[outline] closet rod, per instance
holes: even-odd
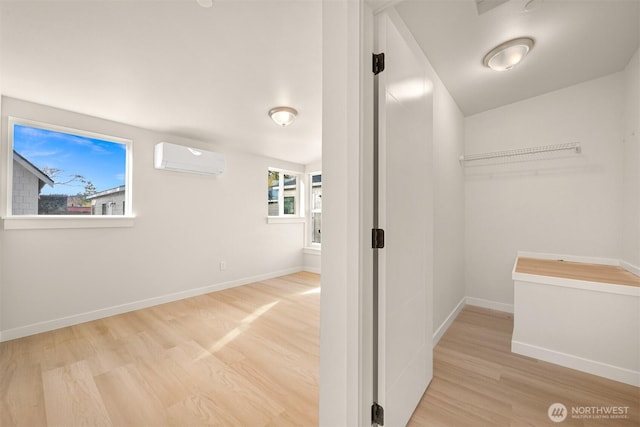
[[[523,156],[541,153],[563,151],[574,151],[578,154],[581,153],[581,147],[579,142],[568,143],[560,144],[525,148],[502,151],[468,155],[463,155],[459,157],[460,163],[462,164],[473,161]]]

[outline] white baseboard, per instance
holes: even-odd
[[[509,313],[513,313],[514,309],[512,304],[508,304],[471,297],[463,297],[460,301],[447,317],[443,323],[436,330],[433,335],[433,347],[435,347],[462,310],[465,305],[472,305]]]
[[[529,344],[516,341],[512,341],[511,350],[512,352],[552,363],[573,369],[585,372],[637,387],[640,387],[640,372],[591,360],[568,354],[555,351]]]
[[[319,274],[321,274],[321,269],[316,267],[304,266],[303,269],[303,271],[308,272]]]
[[[196,296],[273,278],[303,271],[303,266],[287,269],[221,283],[150,298],[120,305],[100,309],[36,323],[6,330],[0,332],[0,342],[11,340],[78,324],[128,312]]]
[[[433,335],[433,348],[437,345],[439,341],[454,321],[460,312],[464,308],[466,299],[464,296],[440,326],[436,330]]]
[[[466,304],[481,307],[499,311],[510,313],[514,313],[514,308],[513,304],[502,303],[484,299],[472,297],[466,297]]]
[[[636,275],[640,276],[640,267],[636,266],[625,261],[620,261],[620,265],[628,271]]]

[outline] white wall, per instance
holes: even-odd
[[[306,165],[305,166],[305,173],[312,173],[320,171],[322,171],[322,160],[318,160],[314,162]]]
[[[305,248],[303,252],[303,266],[304,270],[310,272],[320,274],[321,270],[321,259],[322,257],[320,249],[313,249]]]
[[[435,75],[434,112],[434,142],[433,146],[434,184],[434,305],[433,322],[435,334],[465,296],[465,288],[464,267],[465,260],[464,241],[465,219],[464,175],[458,157],[464,153],[464,116],[446,88]]]
[[[465,168],[465,241],[466,259],[465,278],[468,296],[508,304],[513,304],[513,285],[511,271],[517,250],[614,258],[620,258],[622,235],[620,216],[622,209],[623,155],[622,128],[623,106],[623,74],[611,75],[465,118],[465,150],[468,154],[579,141],[584,154],[566,159],[541,160],[489,166]]]
[[[640,267],[640,104],[640,50],[636,52],[625,70],[624,92],[626,96],[624,130],[624,175],[623,196],[624,204],[622,212],[623,234],[623,251],[622,256],[623,260]]]
[[[0,309],[3,305],[3,283],[5,282],[4,277],[4,267],[3,269],[4,261],[4,235],[0,230]],[[3,65],[2,67],[3,58],[1,53],[0,54],[0,99],[3,93],[2,74]],[[0,182],[4,182],[6,178],[6,167],[0,167]],[[6,133],[6,129],[0,119],[0,136]],[[3,331],[3,324],[2,317],[0,314],[0,331]],[[2,34],[0,31],[0,52],[2,51]],[[0,118],[2,117],[2,104],[0,101]],[[2,20],[2,9],[0,6],[0,23]],[[1,333],[0,338],[1,340]]]
[[[136,217],[132,228],[86,229],[0,230],[5,249],[3,255],[1,320],[5,339],[34,330],[28,326],[45,321],[45,326],[58,319],[106,309],[176,293],[183,296],[200,288],[218,284],[238,283],[248,279],[302,269],[303,224],[266,224],[266,174],[269,166],[302,172],[303,166],[261,157],[225,152],[227,164],[223,175],[212,177],[157,170],[153,168],[153,150],[156,143],[166,141],[215,150],[215,146],[182,139],[91,117],[8,98],[2,98],[2,127],[6,129],[8,115],[126,138],[133,140],[133,211]],[[7,134],[2,132],[2,165],[6,164]],[[6,178],[3,174],[0,197],[6,198]],[[227,269],[220,272],[219,263],[226,260]]]

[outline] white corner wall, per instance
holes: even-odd
[[[622,220],[623,228],[623,247],[622,260],[640,267],[640,50],[635,53],[625,70],[624,92],[626,96],[624,130],[624,167]]]
[[[0,230],[0,309],[3,305],[3,285],[5,281],[4,278],[4,235]],[[3,70],[2,61],[2,54],[0,53],[0,101],[1,99],[3,93],[2,76],[2,68]],[[0,182],[3,182],[4,171],[7,167],[0,167]],[[2,123],[2,120],[0,120],[0,135],[4,134],[6,130]],[[3,329],[3,324],[2,317],[0,314],[0,331],[4,330]],[[0,31],[0,51],[2,53],[2,36]],[[0,5],[0,22],[2,22],[2,16],[3,10]],[[2,116],[2,103],[0,102],[0,112],[0,119]],[[0,333],[0,341],[1,339],[1,331]]]
[[[434,141],[433,145],[434,165],[434,318],[434,334],[437,340],[446,329],[450,315],[458,306],[465,296],[465,279],[464,274],[465,252],[464,248],[465,214],[464,173],[458,159],[464,152],[464,116],[440,79],[436,76],[434,99]]]
[[[133,139],[133,206],[135,225],[129,228],[85,229],[0,230],[0,240],[3,244],[1,281],[2,299],[0,308],[3,340],[139,307],[276,275],[302,270],[303,224],[266,224],[266,170],[270,166],[303,172],[304,166],[267,158],[224,151],[228,163],[223,175],[212,177],[157,170],[153,168],[153,150],[156,143],[166,141],[215,150],[215,146],[146,130],[10,98],[2,98],[2,145],[6,148],[6,128],[8,115]],[[5,185],[6,177],[2,174],[0,197],[6,197]],[[227,269],[220,272],[219,263],[226,260]],[[2,165],[6,164],[6,151],[3,147]]]
[[[617,73],[465,118],[465,153],[470,154],[578,141],[582,144],[582,155],[566,159],[541,160],[490,166],[465,168],[465,242],[466,258],[465,276],[467,296],[509,305],[513,305],[513,285],[511,269],[518,250],[612,258],[621,258],[622,229],[620,217],[623,207],[623,154],[624,74]]]

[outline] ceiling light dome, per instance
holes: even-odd
[[[483,64],[488,67],[496,71],[504,71],[509,70],[522,61],[522,60],[532,48],[534,44],[534,40],[528,37],[513,39],[501,44],[493,49],[484,57]]]
[[[196,1],[201,7],[206,8],[211,8],[213,5],[213,0],[196,0]]]
[[[275,123],[283,127],[290,125],[295,119],[298,113],[294,108],[288,107],[275,107],[270,110],[268,114]]]

